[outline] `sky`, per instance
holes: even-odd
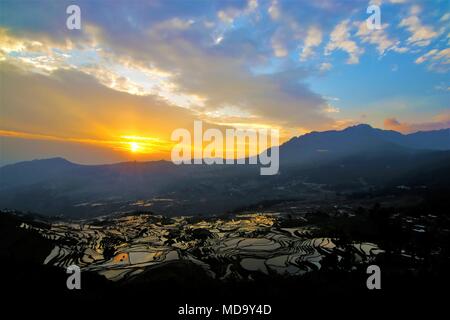
[[[280,130],[281,142],[311,131],[336,130],[361,123],[405,133],[450,127],[450,1],[377,0],[313,1],[292,0],[204,1],[185,0],[121,1],[0,1],[0,165],[19,161],[60,156],[75,162],[95,164],[123,161],[169,159],[172,144],[171,133],[178,128],[192,129],[194,120],[203,120],[205,128],[271,128]],[[66,7],[77,4],[81,11],[81,30],[68,30]],[[381,16],[381,29],[370,30],[366,23],[368,6],[379,5]]]

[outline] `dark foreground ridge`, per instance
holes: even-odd
[[[197,305],[244,304],[271,304],[274,316],[287,313],[319,314],[343,311],[342,304],[351,304],[353,308],[374,308],[379,311],[388,306],[409,310],[405,304],[418,303],[424,308],[440,307],[449,283],[450,251],[450,222],[447,209],[448,199],[435,196],[431,201],[425,200],[417,205],[400,207],[374,205],[301,207],[295,202],[277,204],[258,213],[246,212],[216,217],[189,217],[167,218],[146,212],[78,221],[56,220],[14,212],[1,212],[1,242],[6,277],[5,288],[14,298],[38,304],[50,304],[54,307],[65,306],[68,302],[93,307],[106,313],[116,310],[111,301],[119,301],[121,307],[147,305],[149,314],[157,315],[162,309],[166,315],[176,316],[177,306],[188,304]],[[65,267],[72,264],[78,264],[82,270],[82,290],[67,290]],[[380,266],[382,273],[382,290],[368,290],[366,267],[372,264]],[[286,209],[297,206],[296,212],[286,213]],[[331,309],[319,309],[326,302]]]

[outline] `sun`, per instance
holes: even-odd
[[[153,151],[160,146],[164,146],[169,144],[156,137],[152,137],[133,135],[124,135],[120,136],[120,140],[117,140],[116,145],[117,143],[117,149],[122,150],[128,153],[138,154],[140,155],[149,154],[153,152]]]
[[[130,142],[129,145],[130,151],[134,153],[138,152],[139,151],[141,147],[140,147],[139,143],[135,142]]]

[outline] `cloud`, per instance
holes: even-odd
[[[230,24],[234,22],[234,20],[242,13],[238,10],[233,8],[229,8],[231,9],[223,10],[219,11],[217,15],[219,19],[223,22]]]
[[[81,73],[88,74],[104,85],[112,89],[134,95],[139,95],[143,97],[159,95],[166,104],[188,107],[197,118],[214,121],[208,115],[227,106],[240,109],[243,114],[251,114],[248,118],[242,117],[241,122],[253,123],[256,119],[261,124],[284,127],[324,128],[334,121],[321,113],[325,101],[318,95],[309,90],[302,80],[307,76],[305,71],[295,68],[286,73],[278,74],[254,75],[246,66],[247,61],[242,58],[228,55],[224,52],[218,52],[213,48],[200,46],[189,38],[196,34],[198,24],[180,20],[169,19],[157,23],[158,28],[144,29],[142,33],[136,34],[132,33],[123,38],[112,30],[98,26],[89,30],[96,30],[90,36],[101,50],[97,52],[100,60],[84,65],[73,65],[66,61],[58,62],[54,69],[48,70],[47,74],[66,69],[76,69]],[[93,48],[89,46],[86,50],[78,51],[78,55],[92,55]],[[246,47],[250,56],[257,52],[255,47]],[[156,84],[152,87],[148,87],[148,82]],[[64,54],[72,52],[65,50]]]
[[[395,118],[388,118],[384,120],[384,128],[391,130],[394,130],[406,133],[421,131],[437,130],[442,129],[450,128],[450,112],[444,112],[434,117],[432,121],[426,122],[416,122],[412,123],[404,122],[400,122]]]
[[[275,57],[284,57],[288,55],[288,50],[285,44],[286,41],[287,43],[286,35],[285,37],[286,33],[281,29],[278,29],[274,34],[271,39],[271,43]]]
[[[5,28],[0,27],[0,61],[11,60],[12,55],[16,61],[21,62],[28,65],[29,68],[36,70],[40,70],[43,72],[49,72],[62,67],[65,58],[58,50],[63,50],[66,46],[62,47],[58,44],[53,42],[47,42],[42,39],[33,39],[21,36],[14,36]]]
[[[431,26],[423,25],[418,15],[421,11],[421,8],[418,6],[412,6],[410,9],[410,15],[400,21],[399,26],[407,29],[411,34],[411,35],[407,40],[408,43],[416,46],[427,46],[432,42],[430,41],[439,35]]]
[[[218,11],[217,15],[219,19],[223,22],[230,24],[231,24],[239,17],[244,15],[248,15],[254,13],[258,7],[258,1],[256,0],[248,0],[247,5],[245,8],[241,9],[233,7],[229,7],[225,9],[221,10]]]
[[[332,69],[332,65],[331,63],[323,62],[325,63],[321,63],[319,69],[321,72],[325,72],[330,70]]]
[[[185,20],[175,17],[177,18],[168,19],[156,24],[152,27],[155,32],[163,32],[173,30],[185,30],[192,26],[192,25],[195,21],[193,19]]]
[[[327,45],[325,49],[325,55],[330,55],[332,51],[337,50],[341,50],[347,52],[349,56],[347,60],[347,64],[355,64],[359,63],[359,56],[364,52],[364,48],[359,48],[355,41],[350,39],[350,20],[346,19],[348,20],[344,20],[337,25],[336,25],[330,35],[330,40]]]
[[[429,51],[415,60],[415,64],[421,64],[428,61],[428,69],[434,71],[444,73],[450,71],[450,48],[446,48],[441,50],[433,49]]]
[[[300,60],[303,61],[310,57],[313,53],[313,48],[319,46],[322,41],[322,32],[319,28],[315,26],[312,26],[308,29],[306,37],[304,41],[304,45],[300,56]]]
[[[46,75],[26,71],[3,61],[0,65],[0,77],[2,81],[2,116],[0,120],[0,127],[4,130],[15,131],[57,137],[61,139],[75,139],[79,141],[83,139],[98,140],[114,140],[117,136],[138,134],[151,136],[167,140],[174,128],[190,126],[196,115],[191,111],[168,104],[156,96],[138,96],[114,90],[102,85],[93,77],[76,70],[59,70]]]
[[[259,48],[251,43],[247,42],[235,54],[230,54],[229,50],[236,50],[236,46],[229,48],[225,40],[219,49],[199,45],[196,40],[192,41],[193,34],[183,37],[175,35],[168,37],[149,29],[143,34],[129,35],[125,38],[112,35],[108,29],[103,29],[97,41],[115,53],[116,59],[121,58],[131,60],[135,65],[144,66],[150,65],[175,76],[170,80],[176,87],[176,92],[202,97],[204,106],[194,107],[200,117],[227,106],[237,108],[258,118],[258,122],[280,126],[299,126],[310,128],[329,125],[333,120],[320,113],[325,103],[321,97],[310,90],[303,81],[308,74],[299,67],[289,68],[287,72],[274,72],[262,75],[253,74],[248,67],[248,63],[254,63],[259,56]],[[281,46],[276,48],[280,57],[286,53]],[[190,27],[187,32],[197,32]]]
[[[16,38],[4,29],[0,28],[0,42],[2,49],[0,53],[0,61],[5,61],[9,63],[24,67],[34,72],[48,74],[60,69],[76,69],[94,77],[103,85],[116,90],[136,95],[157,95],[171,103],[186,107],[193,105],[202,105],[203,101],[200,97],[183,93],[178,90],[176,85],[172,80],[174,75],[151,66],[140,65],[125,57],[118,57],[112,53],[97,47],[83,46],[79,49],[73,50],[69,47],[52,47],[52,44],[23,38]],[[168,36],[162,30],[185,29],[179,21],[171,21],[167,24],[165,21],[157,25],[156,32],[163,37]],[[86,30],[96,30],[92,36],[98,35],[98,29],[87,25]]]
[[[271,3],[271,4],[268,9],[268,12],[270,16],[273,20],[278,20],[281,14],[279,6],[277,0],[273,0]]]
[[[325,107],[324,112],[331,113],[339,113],[340,111],[340,109],[330,104],[328,104],[326,108]]]
[[[392,50],[401,53],[408,51],[408,49],[404,47],[399,47],[400,41],[389,38],[386,32],[389,25],[387,24],[383,24],[380,29],[372,30],[368,29],[366,21],[362,21],[356,24],[358,30],[356,35],[360,37],[363,43],[369,43],[375,45],[380,55],[384,55],[387,51]]]
[[[438,91],[445,91],[443,92],[447,91],[450,92],[450,85],[446,84],[442,82],[441,83],[435,86],[434,89]]]
[[[444,22],[450,20],[450,13],[447,13],[443,15],[440,19],[441,22]]]
[[[13,52],[34,51],[42,49],[42,43],[37,41],[19,39],[15,37],[10,36],[5,28],[0,28],[0,41],[1,45],[0,50],[0,59],[5,60],[10,53]]]

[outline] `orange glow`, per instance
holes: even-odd
[[[151,155],[155,154],[159,156],[162,156],[170,154],[170,150],[173,144],[173,142],[162,139],[152,137],[136,136],[128,136],[112,137],[109,139],[83,138],[67,137],[63,137],[51,135],[30,133],[17,131],[1,130],[0,128],[0,137],[7,137],[24,139],[54,141],[77,143],[109,148],[116,151],[120,151],[128,153],[147,155]]]
[[[130,142],[129,145],[130,143],[130,148],[131,152],[135,153],[139,151],[140,149],[140,145],[136,142]]]
[[[141,154],[151,154],[159,151],[166,150],[170,148],[171,143],[154,137],[149,137],[130,135],[125,136],[121,136],[119,141],[116,144],[116,148],[120,150],[124,150],[128,151],[132,153]]]
[[[114,262],[117,263],[124,263],[129,262],[129,258],[128,253],[120,253],[116,255],[113,259]]]
[[[135,135],[135,133],[126,135],[116,135],[112,134],[106,135],[104,139],[101,135],[95,135],[91,138],[79,137],[72,137],[33,133],[17,131],[3,130],[0,129],[0,137],[6,137],[36,140],[40,140],[75,143],[90,145],[94,145],[103,148],[109,149],[113,151],[121,153],[124,159],[128,159],[132,156],[134,160],[159,159],[164,159],[169,160],[172,148],[181,142],[172,141],[154,136]],[[234,158],[236,158],[239,150],[247,156],[253,156],[257,154],[250,147],[249,141],[247,140],[243,143],[236,143],[231,149],[224,144],[222,152],[223,158],[228,153],[232,153]],[[196,147],[191,140],[191,153],[195,153]],[[210,142],[202,142],[201,148],[205,148]]]

